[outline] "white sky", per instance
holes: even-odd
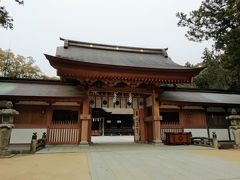
[[[43,54],[45,53],[55,55],[55,51],[56,47],[63,44],[59,37],[82,41],[97,43],[130,46],[135,46],[149,48],[169,48],[168,53],[171,58],[177,63],[183,65],[188,61],[193,64],[201,62],[202,53],[204,48],[211,46],[210,42],[199,43],[188,41],[185,35],[187,29],[176,26],[178,21],[176,14],[178,12],[189,12],[198,8],[202,0],[107,0],[25,0],[24,6],[20,6],[12,0],[0,0],[0,4],[5,5],[14,19],[14,30],[6,30],[0,27],[0,48],[5,50],[10,49],[15,53],[25,56],[31,56],[35,59],[37,64],[45,74],[52,76],[57,75],[55,71],[49,64]]]

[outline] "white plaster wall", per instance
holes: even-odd
[[[203,129],[184,129],[184,132],[191,132],[192,133],[192,137],[208,137],[207,129],[203,128],[205,129],[201,128]]]
[[[16,144],[31,143],[31,138],[33,134],[33,132],[37,132],[38,139],[42,137],[42,133],[47,131],[47,129],[45,128],[36,128],[34,129],[12,129],[11,139],[10,140],[10,144]]]
[[[217,138],[219,140],[229,140],[229,138],[228,129],[209,129],[211,139],[212,137],[212,132],[216,132]],[[233,140],[233,137],[230,138]],[[232,134],[231,131],[230,134]]]
[[[211,139],[212,137],[212,132],[216,132],[218,140],[229,140],[228,129],[209,129],[210,137]],[[192,136],[195,137],[208,137],[207,130],[208,129],[184,129],[184,132],[192,132]],[[233,135],[231,131],[230,130],[231,140],[235,140],[233,138]]]

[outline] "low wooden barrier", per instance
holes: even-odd
[[[205,146],[209,147],[213,147],[213,139],[212,138],[202,137],[193,137],[192,140],[192,144],[197,145]]]
[[[45,148],[46,142],[46,135],[45,131],[42,135],[42,138],[41,139],[37,139],[37,134],[35,131],[32,136],[31,144],[31,148],[30,149],[31,153],[35,153],[35,152],[44,148]]]
[[[185,130],[181,127],[170,126],[170,127],[161,126],[160,132],[161,138],[161,139],[164,143],[166,140],[166,133],[183,133],[184,131]]]
[[[191,138],[192,136],[191,132],[187,132],[177,133],[171,132],[173,133],[165,133],[166,138],[165,143],[165,144],[170,145],[181,145],[179,144],[190,145],[191,143]]]

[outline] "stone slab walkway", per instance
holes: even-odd
[[[219,180],[240,179],[240,151],[234,150],[217,150],[209,148],[197,146],[171,146],[147,144],[139,144],[128,142],[120,142],[110,143],[108,138],[108,141],[102,142],[95,142],[95,144],[88,146],[48,146],[44,149],[33,155],[18,155],[9,159],[0,159],[0,179],[8,180],[17,179],[37,180],[44,179],[66,179],[70,180],[78,179],[89,180],[87,179],[100,180],[175,180]]]
[[[92,179],[100,180],[105,179],[122,179],[141,180],[150,179],[157,180],[161,179],[166,180],[170,179],[175,180],[173,179],[179,180],[180,179],[184,180],[205,179],[240,179],[240,162],[236,163],[211,156],[207,156],[196,153],[192,153],[196,150],[169,149],[157,150],[155,148],[151,149],[147,149],[143,149],[133,150],[134,151],[128,150],[124,151],[119,150],[109,151],[97,151],[88,153]],[[216,151],[214,150],[203,150],[206,151]]]

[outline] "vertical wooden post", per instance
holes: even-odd
[[[153,122],[153,142],[155,143],[159,143],[161,142],[160,131],[160,107],[159,102],[160,101],[156,100],[156,93],[155,89],[153,89],[152,98],[152,114],[153,120],[152,118]]]
[[[91,116],[92,112],[90,110],[90,105],[89,108],[89,114],[90,118],[88,126],[88,143],[91,143],[91,137],[92,131],[91,133],[92,129],[92,120]],[[89,102],[89,101],[88,100],[88,102]]]
[[[78,125],[79,129],[78,140],[78,144],[80,144],[81,139],[81,135],[82,129],[81,131],[82,125],[81,117],[82,111],[82,104],[83,106],[82,102],[79,102],[79,106],[78,117]]]
[[[133,114],[134,128],[134,142],[139,142],[140,138],[140,124],[139,113],[139,109],[133,109]]]
[[[89,101],[87,97],[83,100],[82,110],[82,114],[80,115],[81,125],[81,137],[80,144],[84,145],[88,145],[91,137],[89,138],[90,123],[91,119],[90,110]]]
[[[145,124],[144,120],[145,114],[144,109],[139,109],[139,114],[140,128],[140,140],[141,142],[145,142],[146,141],[145,132]]]
[[[50,143],[49,142],[50,130],[50,125],[52,121],[52,117],[53,111],[52,104],[50,103],[48,108],[47,111],[47,116],[46,114],[47,122],[47,130],[46,137],[47,135],[46,140],[46,144]]]

